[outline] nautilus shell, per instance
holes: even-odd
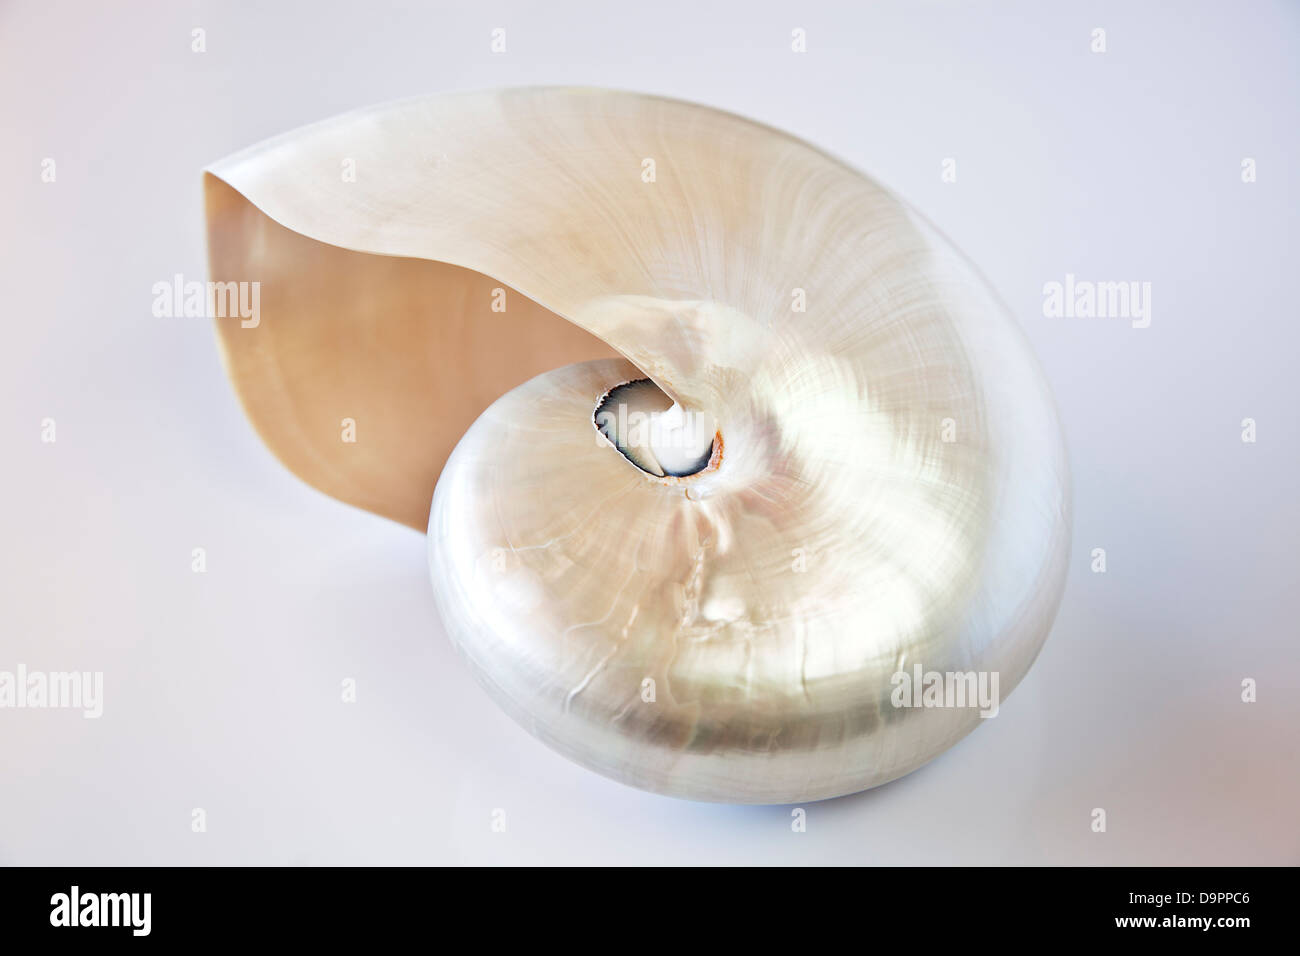
[[[486,691],[532,734],[581,765],[637,787],[686,798],[751,804],[808,801],[863,790],[906,774],[950,747],[984,719],[974,706],[899,706],[899,673],[994,673],[1003,698],[1025,674],[1047,636],[1062,592],[1070,526],[1069,476],[1054,401],[1021,331],[971,265],[921,217],[871,179],[795,137],[713,109],[649,96],[581,89],[518,89],[419,98],[346,115],[274,139],[212,166],[205,180],[212,279],[261,282],[259,322],[217,321],[228,371],[250,419],[280,460],[309,483],[339,499],[427,532],[432,583],[445,629]]]

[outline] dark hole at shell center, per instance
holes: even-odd
[[[675,408],[673,399],[648,378],[630,381],[610,389],[599,401],[593,414],[594,426],[630,461],[644,472],[659,477],[683,477],[701,472],[709,466],[714,450],[714,426],[712,420],[702,413]]]

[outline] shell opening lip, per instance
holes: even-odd
[[[612,446],[650,481],[668,485],[684,484],[703,474],[716,471],[721,462],[723,446],[722,435],[713,418],[705,413],[681,409],[651,378],[643,377],[623,382],[610,388],[600,395],[593,410],[592,422],[601,443]]]

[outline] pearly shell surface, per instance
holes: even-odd
[[[371,257],[422,259],[484,278],[573,338],[573,361],[510,388],[474,419],[451,453],[422,463],[419,481],[394,482],[392,472],[410,471],[399,441],[364,465],[325,463],[275,403],[303,408],[322,371],[277,365],[275,389],[262,387],[266,354],[222,333],[228,362],[250,416],[287,464],[318,487],[408,524],[439,470],[427,531],[435,599],[448,633],[483,686],[527,730],[573,761],[627,784],[686,799],[780,804],[834,797],[895,780],[949,748],[982,721],[978,706],[899,706],[898,673],[994,673],[1003,699],[1025,675],[1047,636],[1062,594],[1070,531],[1069,469],[1052,397],[1023,334],[968,261],[914,211],[869,178],[793,136],[706,107],[635,94],[573,89],[525,89],[419,98],[330,120],[252,149],[211,169],[210,205],[226,184],[270,222],[309,241]],[[648,376],[678,405],[713,416],[721,442],[708,469],[667,479],[642,472],[595,429],[593,411],[610,388]],[[436,349],[411,348],[400,359],[413,382]],[[338,156],[356,156],[357,180],[338,185]],[[379,324],[383,314],[336,321]]]

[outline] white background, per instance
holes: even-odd
[[[30,864],[469,862],[1300,863],[1300,654],[1297,643],[1297,249],[1300,244],[1300,6],[1293,3],[705,3],[11,2],[0,3],[0,370],[0,554],[0,669],[103,670],[106,712],[97,722],[70,711],[0,710],[0,862]],[[544,83],[600,85],[673,95],[737,112],[798,134],[884,181],[916,205],[977,262],[1027,329],[1059,399],[1072,458],[1076,501],[1073,565],[1059,620],[1039,660],[996,719],[917,773],[873,792],[808,806],[807,833],[792,833],[790,807],[744,808],[686,803],[629,789],[565,762],[498,713],[451,652],[432,605],[422,536],[330,500],[295,480],[259,443],[224,381],[209,321],[151,316],[153,282],[205,276],[199,169],[262,138],[356,107],[426,92]],[[1152,282],[1152,323],[1043,317],[1041,287],[1065,277]],[[489,53],[492,28],[507,29],[508,53]],[[1108,573],[1089,571],[1092,548],[1107,549]],[[358,703],[340,703],[340,681],[358,681]],[[191,573],[192,548],[207,549],[208,573]],[[1240,702],[1244,677],[1258,680],[1258,703]],[[192,28],[207,29],[207,53],[190,52]],[[807,30],[808,53],[790,52],[793,28]],[[1240,441],[1244,417],[1257,419],[1258,443]],[[1090,831],[1093,807],[1107,809],[1107,833]],[[1089,52],[1094,27],[1106,29],[1107,53]],[[57,420],[57,443],[39,441],[44,417]],[[1241,182],[1242,158],[1257,160],[1258,182]],[[957,159],[957,183],[940,181],[943,158]],[[207,810],[208,832],[190,832],[194,807]],[[506,810],[507,832],[490,832],[492,809]],[[45,157],[56,159],[57,182],[40,182]]]

